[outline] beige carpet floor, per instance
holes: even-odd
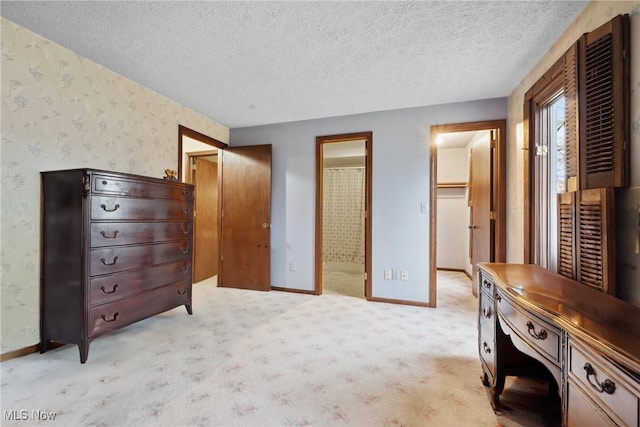
[[[439,274],[439,308],[435,309],[377,303],[339,295],[314,296],[283,292],[259,292],[219,288],[210,280],[194,286],[194,316],[188,316],[183,306],[95,340],[91,346],[87,363],[81,366],[77,347],[68,345],[51,351],[6,361],[1,364],[2,425],[121,426],[145,425],[154,426],[227,426],[231,425],[262,426],[499,426],[481,382],[477,346],[476,299],[471,296],[469,281],[458,273]],[[56,415],[53,420],[37,421],[35,410]],[[24,421],[6,419],[11,414],[27,417]]]

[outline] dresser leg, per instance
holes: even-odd
[[[89,343],[87,342],[83,342],[78,344],[79,348],[80,358],[81,363],[84,364],[86,361],[88,357],[89,347]]]
[[[191,304],[185,304],[185,307],[189,315],[193,315],[192,308]]]
[[[49,350],[49,349],[51,341],[52,340],[43,338],[41,339],[40,348],[40,352],[41,354],[44,353]]]

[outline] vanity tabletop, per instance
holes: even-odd
[[[640,307],[636,306],[538,266],[529,264],[480,263],[479,268],[492,277],[497,286],[522,305],[549,317],[573,334],[578,335],[608,353],[612,351],[623,357],[635,374],[640,376]]]

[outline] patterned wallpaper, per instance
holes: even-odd
[[[88,167],[161,177],[165,168],[177,169],[178,123],[227,143],[230,131],[226,127],[27,30],[3,18],[1,22],[2,88],[1,134],[2,138],[1,163],[1,228],[0,271],[1,353],[39,343],[39,269],[40,171],[71,168]]]
[[[364,168],[325,168],[324,172],[323,225],[323,262],[331,262],[364,263],[364,237],[365,181]]]

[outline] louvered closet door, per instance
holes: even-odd
[[[558,264],[557,269],[559,274],[572,279],[576,279],[576,262],[575,229],[575,206],[576,192],[558,193]]]
[[[613,204],[614,190],[609,188],[585,190],[576,193],[577,213],[577,253],[578,257],[577,270],[577,280],[583,284],[596,288],[610,294],[615,295],[614,281],[615,277],[615,236]]]
[[[629,55],[624,53],[629,44],[628,16],[624,15],[615,18],[596,30],[583,36],[580,41],[581,62],[580,67],[580,139],[581,189],[628,186],[629,153],[625,146],[629,140],[629,99],[628,95],[629,75]]]

